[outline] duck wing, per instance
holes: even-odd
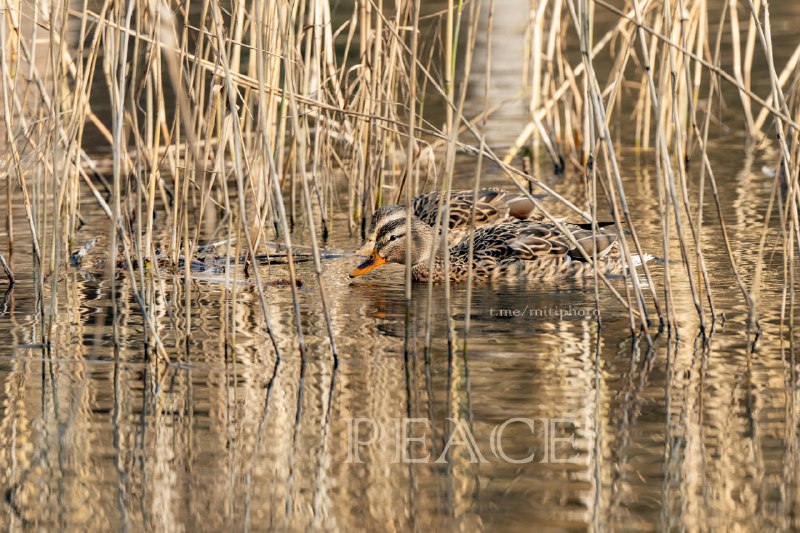
[[[585,261],[584,257],[563,232],[553,224],[523,220],[496,224],[478,229],[475,234],[474,257],[494,260],[513,259],[532,261],[547,258],[569,257],[574,260]],[[615,234],[605,231],[598,231],[595,242],[591,231],[567,224],[566,228],[583,247],[591,258],[597,243],[597,257],[604,257],[614,246],[618,238]],[[465,239],[451,251],[455,254],[468,255],[469,239]]]
[[[618,239],[618,235],[608,230],[602,230],[598,229],[594,237],[591,229],[575,228],[572,234],[575,239],[584,249],[589,257],[593,257],[596,251],[597,257],[604,257],[609,253],[616,243]],[[583,256],[577,247],[571,246],[569,254],[573,259],[585,260]]]
[[[512,218],[523,220],[534,218],[541,221],[541,215],[537,214],[534,204],[524,194],[517,192],[510,192],[497,188],[482,188],[475,194],[473,190],[460,190],[451,192],[449,205],[449,229],[455,229],[468,228],[473,206],[475,207],[475,226],[480,227],[492,224]],[[413,203],[415,215],[429,225],[434,225],[439,207],[440,195],[437,191],[416,196]]]

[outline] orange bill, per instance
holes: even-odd
[[[361,276],[386,263],[386,259],[385,259],[379,255],[373,250],[370,256],[350,273],[350,278]]]

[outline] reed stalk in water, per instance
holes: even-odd
[[[757,0],[723,3],[716,33],[710,30],[712,8],[706,0],[610,3],[605,0],[556,0],[528,4],[523,92],[506,102],[494,102],[487,72],[484,101],[475,116],[466,116],[465,96],[472,87],[471,65],[480,31],[492,32],[490,7],[453,1],[434,9],[418,2],[333,4],[326,0],[269,3],[251,12],[243,2],[224,4],[211,0],[177,6],[164,1],[85,4],[81,11],[62,0],[48,6],[8,4],[0,24],[4,148],[7,155],[0,172],[7,177],[5,229],[10,254],[2,257],[5,275],[19,274],[21,232],[13,214],[16,194],[29,237],[22,248],[32,257],[44,319],[57,324],[59,284],[68,253],[86,240],[81,221],[95,208],[111,221],[106,257],[109,275],[117,265],[136,274],[135,284],[125,286],[146,317],[148,335],[190,345],[194,300],[192,261],[204,244],[220,237],[229,264],[244,259],[248,266],[233,278],[254,280],[264,322],[277,358],[281,341],[268,314],[271,297],[256,262],[272,241],[285,246],[289,278],[296,279],[296,243],[307,241],[317,280],[323,284],[325,238],[340,231],[362,237],[372,211],[387,202],[407,202],[431,185],[442,194],[444,213],[457,159],[472,159],[480,172],[494,162],[513,188],[550,195],[562,211],[591,221],[608,211],[618,231],[631,234],[619,244],[628,264],[643,254],[640,224],[630,209],[631,185],[622,179],[628,121],[640,157],[652,157],[655,173],[651,186],[665,262],[664,277],[656,277],[649,266],[627,270],[624,291],[602,276],[597,279],[630,312],[631,328],[647,330],[649,316],[675,325],[675,276],[685,276],[699,325],[707,330],[719,316],[715,297],[721,291],[707,265],[710,234],[719,234],[740,293],[755,322],[764,263],[760,258],[750,273],[736,257],[712,158],[714,108],[727,94],[751,140],[774,145],[781,158],[773,202],[758,207],[764,214],[778,208],[783,245],[788,255],[799,245],[796,184],[798,112],[786,95],[800,56],[800,46],[780,65],[772,40],[768,3]],[[511,146],[499,157],[484,132],[496,112],[519,103],[528,112]],[[564,177],[556,187],[542,177],[550,161],[554,172],[571,169],[583,178],[582,186]],[[183,318],[159,310],[162,287],[181,300]],[[763,95],[752,70],[759,60],[767,66],[769,93]],[[530,172],[521,172],[513,162],[523,147],[533,148]],[[326,333],[335,356],[335,330],[326,309]],[[296,347],[305,351],[299,317],[295,317]],[[302,294],[291,288],[294,315],[300,314]],[[795,278],[786,266],[787,299],[793,297]],[[765,252],[771,229],[763,226],[761,253]],[[410,269],[406,269],[406,299],[411,299]],[[716,216],[703,212],[710,194]],[[161,276],[170,269],[177,275],[172,282]],[[236,337],[233,317],[224,327]],[[477,175],[473,189],[485,182]]]

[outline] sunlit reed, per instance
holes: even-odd
[[[558,0],[530,3],[523,73],[527,116],[520,115],[518,139],[501,158],[480,132],[497,108],[489,105],[491,73],[487,72],[485,105],[477,117],[464,114],[476,35],[492,28],[489,2],[450,2],[444,10],[429,12],[412,1],[339,3],[334,13],[326,0],[260,3],[254,8],[209,0],[177,6],[166,2],[84,3],[81,10],[67,2],[22,4],[7,0],[0,26],[3,107],[6,254],[0,254],[5,277],[14,280],[9,255],[21,238],[29,240],[47,324],[55,324],[61,272],[70,267],[66,258],[82,244],[81,216],[94,200],[110,220],[105,269],[124,269],[146,322],[148,340],[161,347],[156,295],[165,268],[179,275],[184,312],[180,331],[170,332],[180,347],[192,337],[192,259],[212,234],[227,262],[245,266],[229,276],[254,280],[266,329],[270,332],[268,271],[257,268],[259,257],[274,252],[273,244],[282,243],[297,315],[296,241],[308,242],[324,307],[321,252],[330,233],[347,231],[355,242],[363,236],[370,214],[383,203],[409,200],[424,189],[439,189],[446,204],[457,157],[498,164],[508,177],[508,187],[548,195],[573,217],[594,220],[598,213],[610,213],[619,232],[630,236],[621,242],[624,258],[656,252],[670,267],[658,282],[648,267],[629,269],[623,290],[598,275],[597,287],[608,291],[630,311],[630,328],[646,332],[653,323],[674,327],[673,278],[681,264],[701,327],[707,330],[719,319],[713,294],[721,290],[707,271],[703,235],[719,229],[741,294],[756,326],[763,261],[745,273],[731,250],[708,149],[711,122],[725,83],[736,91],[744,128],[753,143],[775,138],[778,148],[773,201],[764,206],[763,253],[772,210],[780,221],[784,250],[790,257],[800,244],[797,205],[800,194],[793,179],[797,153],[797,101],[785,96],[800,53],[799,47],[782,67],[775,64],[767,2],[724,2],[717,32],[710,31],[708,0],[609,3],[604,0]],[[634,136],[639,151],[653,153],[663,249],[643,250],[617,163],[622,135]],[[585,176],[584,205],[541,182],[542,174],[567,171]],[[765,60],[769,71],[769,95],[753,92],[752,63]],[[11,197],[20,190],[26,222],[13,220]],[[794,269],[786,268],[787,298],[794,296]],[[518,153],[527,146],[531,164],[523,172]],[[717,216],[704,214],[703,202],[710,193]],[[598,57],[614,59],[601,74],[594,67]],[[334,331],[324,308],[332,352],[336,355]],[[298,318],[295,335],[302,354],[304,332]],[[615,21],[600,33],[597,18]],[[634,114],[627,131],[619,114]],[[723,69],[723,57],[732,61],[731,73]],[[730,58],[720,42],[730,40]],[[346,203],[334,200],[345,189]],[[470,186],[479,187],[480,169]],[[698,160],[698,172],[686,164]],[[54,334],[45,327],[42,340]]]

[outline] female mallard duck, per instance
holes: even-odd
[[[535,220],[540,221],[545,218],[536,211],[534,204],[524,194],[517,192],[510,192],[497,188],[482,188],[477,191],[477,196],[473,190],[459,190],[450,192],[448,215],[448,244],[452,246],[462,241],[468,234],[473,205],[475,209],[475,228],[510,220]],[[384,224],[394,220],[405,220],[406,212],[403,206],[387,205],[376,210],[372,217],[367,238],[358,253],[369,254],[375,245],[376,231],[379,221]],[[413,215],[429,226],[435,226],[440,204],[441,195],[438,191],[417,195],[412,201]]]
[[[553,223],[528,220],[509,220],[475,229],[473,256],[471,262],[469,256],[469,239],[465,238],[447,250],[450,267],[449,275],[450,281],[463,281],[471,269],[475,280],[508,279],[550,279],[581,278],[593,275],[592,266],[561,230]],[[375,222],[375,243],[369,257],[351,272],[350,277],[361,276],[386,263],[406,264],[406,239],[411,239],[412,278],[416,281],[445,281],[444,252],[434,250],[435,229],[415,215],[411,218],[410,236],[406,230],[406,208],[402,206],[391,206]],[[596,246],[597,263],[605,275],[621,272],[622,265],[617,244],[618,236],[606,230],[597,229],[595,241],[591,229],[567,223],[566,228],[592,258]]]

